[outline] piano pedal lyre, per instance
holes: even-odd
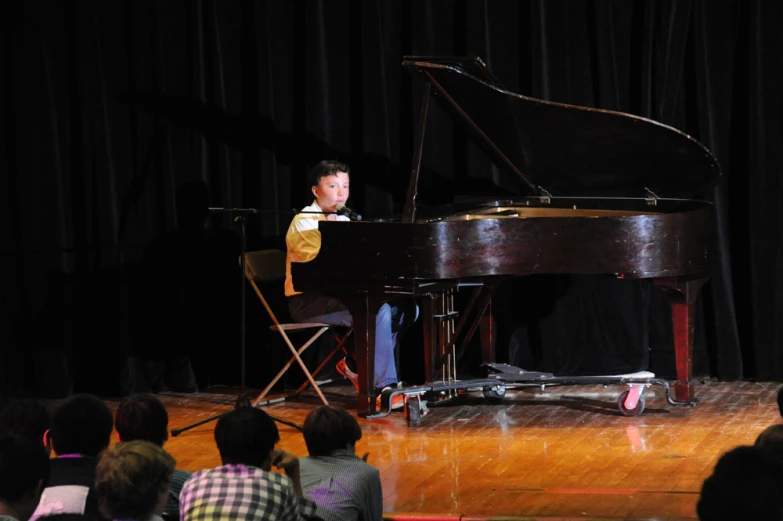
[[[455,383],[457,379],[457,365],[455,339],[456,320],[460,314],[455,310],[454,299],[454,293],[457,288],[449,288],[440,293],[440,297],[437,301],[437,312],[433,317],[437,323],[437,340],[438,350],[441,362],[441,381],[444,385]],[[441,392],[441,399],[457,397],[457,389],[450,389]]]

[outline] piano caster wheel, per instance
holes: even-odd
[[[498,402],[502,400],[505,396],[506,392],[506,387],[503,385],[494,385],[492,386],[488,386],[483,388],[483,393],[484,397],[487,401],[494,402]]]
[[[640,394],[637,401],[636,406],[632,409],[627,408],[625,404],[626,399],[631,391],[627,390],[622,393],[619,397],[617,402],[618,408],[623,415],[628,417],[632,417],[639,416],[644,410],[646,405],[644,397]]]

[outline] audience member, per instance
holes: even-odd
[[[783,424],[776,424],[768,427],[763,431],[759,435],[755,441],[754,446],[762,449],[767,456],[783,466]]]
[[[121,442],[128,442],[136,440],[150,441],[161,448],[168,439],[168,414],[164,405],[156,396],[149,394],[135,394],[124,399],[117,408],[114,424]],[[192,473],[184,470],[176,469],[173,472],[164,514],[173,517],[179,517],[179,498],[182,487]]]
[[[727,452],[720,457],[712,473],[703,483],[697,506],[697,513],[700,521],[735,521],[744,519],[756,521],[781,521],[783,517],[783,468],[767,456],[762,449],[754,446],[739,446]]]
[[[214,434],[223,465],[217,468],[198,471],[185,483],[180,496],[180,517],[182,521],[201,521],[231,519],[251,519],[283,521],[308,519],[315,513],[316,505],[310,500],[302,497],[298,457],[284,450],[274,448],[280,438],[277,427],[273,419],[262,410],[246,406],[228,412],[219,419]],[[273,466],[284,470],[286,475],[270,471]]]
[[[84,514],[79,514],[73,513],[69,514],[67,513],[65,514],[53,514],[39,517],[37,521],[95,521],[95,519],[91,517]]]
[[[51,460],[51,473],[48,485],[44,490],[37,509],[31,518],[34,521],[41,516],[66,513],[85,514],[99,521],[103,518],[99,511],[93,486],[98,455],[109,446],[113,427],[113,420],[111,410],[100,398],[90,394],[77,394],[63,401],[55,410],[52,416],[49,438],[57,457]]]
[[[383,516],[382,490],[379,471],[354,454],[356,443],[362,436],[361,428],[355,418],[346,410],[335,406],[322,406],[307,414],[304,425],[304,436],[309,455],[301,459],[301,478],[304,494],[317,504],[317,515],[327,521],[381,521]]]
[[[777,398],[777,403],[779,412],[781,417],[783,418],[783,386],[782,386],[778,389]]]
[[[51,416],[49,410],[37,400],[20,400],[8,404],[0,410],[0,438],[11,435],[28,438],[42,443],[48,454],[52,451],[48,433],[50,426]]]
[[[130,521],[161,521],[168,497],[170,483],[175,464],[174,459],[159,446],[148,441],[136,440],[117,444],[105,452],[98,463],[96,471],[95,484],[100,510],[107,519]]]
[[[0,519],[4,521],[27,521],[35,510],[50,474],[49,458],[39,442],[22,437],[5,437],[0,440]]]

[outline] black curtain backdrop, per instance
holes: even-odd
[[[168,358],[190,355],[201,385],[240,381],[240,316],[239,228],[226,214],[202,214],[203,205],[262,209],[247,222],[247,249],[280,247],[293,209],[310,203],[307,171],[321,158],[347,161],[352,170],[352,207],[369,217],[401,211],[407,185],[419,99],[417,85],[400,65],[404,55],[480,55],[509,90],[541,99],[626,112],[669,124],[701,141],[719,159],[724,177],[709,193],[692,195],[715,202],[714,269],[698,303],[696,375],[724,379],[783,380],[781,349],[781,220],[783,3],[773,0],[266,0],[66,1],[31,0],[7,4],[2,17],[0,248],[0,389],[5,394],[61,395],[74,390],[118,394],[131,357]],[[523,277],[504,286],[496,298],[501,357],[515,364],[569,375],[649,369],[666,378],[674,375],[670,311],[661,293],[647,282],[601,277]],[[419,201],[434,206],[461,194],[520,192],[521,186],[499,171],[439,108],[430,115]],[[252,293],[248,297],[248,385],[261,385],[275,371],[285,354],[269,336],[263,311]],[[407,354],[404,372],[420,363],[420,355]]]

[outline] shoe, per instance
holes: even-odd
[[[345,358],[344,358],[337,363],[336,368],[337,371],[351,382],[355,388],[358,393],[359,389],[358,374],[351,370],[348,366]]]
[[[391,400],[391,410],[395,410],[403,408],[405,404],[405,394],[395,394]],[[382,395],[383,391],[390,390],[394,389],[391,387],[386,387],[382,389],[381,393],[377,395],[376,400],[376,411],[381,411],[382,399]]]

